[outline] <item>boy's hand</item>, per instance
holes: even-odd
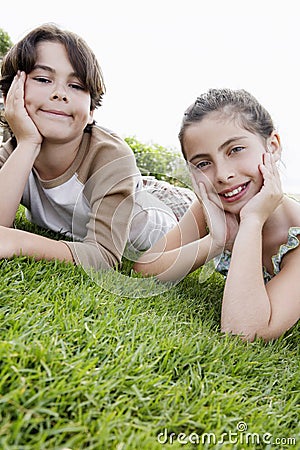
[[[18,143],[23,142],[27,142],[36,146],[41,144],[43,139],[37,128],[27,112],[24,101],[24,88],[26,77],[25,72],[18,72],[13,81],[8,92],[5,102],[5,117],[9,125],[15,136]]]
[[[253,217],[262,224],[264,223],[280,204],[283,198],[283,193],[279,173],[273,155],[269,153],[265,153],[263,156],[263,163],[258,167],[263,177],[263,185],[259,193],[258,193],[241,209],[240,214],[241,222]]]
[[[0,238],[1,242],[0,249],[0,259],[9,258],[10,258],[20,253],[20,249],[17,248],[17,243],[15,237],[15,229],[13,228],[7,228],[3,226],[0,226]]]

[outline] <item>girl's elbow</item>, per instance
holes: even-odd
[[[253,342],[256,336],[254,332],[246,329],[240,328],[235,328],[231,327],[231,328],[224,326],[222,326],[221,329],[222,333],[233,336],[238,336],[242,340],[248,342]]]
[[[137,262],[132,266],[132,270],[135,272],[140,273],[144,273],[142,272],[143,268],[143,265],[141,263]]]
[[[136,261],[138,262],[135,262],[132,268],[134,272],[147,276],[148,275],[152,275],[148,269],[148,265],[147,264],[140,261]]]
[[[261,339],[266,342],[272,341],[280,337],[284,333],[280,330],[276,330],[271,328],[267,326],[263,328],[255,329],[250,329],[247,327],[239,327],[231,329],[223,326],[222,331],[223,333],[228,334],[234,335],[240,337],[244,341],[248,342],[252,342],[257,339]]]

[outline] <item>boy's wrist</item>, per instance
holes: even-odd
[[[24,151],[28,152],[32,152],[35,156],[36,157],[39,153],[41,148],[41,144],[35,143],[28,141],[24,141],[26,140],[18,142],[17,149],[18,147],[20,151],[24,152]]]

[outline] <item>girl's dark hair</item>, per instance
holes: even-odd
[[[222,116],[235,119],[245,129],[260,136],[265,140],[269,137],[274,129],[274,125],[271,116],[267,111],[251,94],[244,90],[218,89],[211,89],[199,96],[196,100],[186,111],[183,118],[181,128],[178,136],[180,141],[182,153],[185,157],[184,140],[185,130],[191,125],[202,120],[211,113],[218,112]]]
[[[73,68],[82,83],[91,96],[91,111],[101,105],[101,101],[105,91],[105,87],[102,73],[98,62],[93,52],[82,38],[72,32],[61,29],[54,24],[44,24],[28,33],[25,37],[12,47],[5,56],[2,63],[1,72],[0,87],[5,98],[13,80],[18,71],[23,71],[27,74],[31,72],[35,65],[37,56],[36,47],[39,42],[44,41],[49,41],[58,42],[64,45]]]

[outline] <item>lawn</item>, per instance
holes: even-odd
[[[137,297],[134,287],[131,295],[117,295],[111,280],[106,282],[106,274],[97,282],[82,269],[68,264],[40,261],[20,257],[0,262],[1,279],[0,310],[1,317],[0,400],[0,450],[66,450],[93,449],[97,450],[220,449],[271,449],[300,448],[299,406],[300,392],[299,324],[277,341],[266,343],[259,340],[248,344],[235,337],[224,336],[220,331],[220,306],[224,282],[221,275],[214,273],[204,282],[200,279],[201,270],[194,272],[177,285],[154,295]],[[139,280],[130,278],[129,265],[125,262],[123,274],[109,274],[117,287],[121,276],[128,286]],[[20,209],[18,225],[26,229],[27,225]]]

